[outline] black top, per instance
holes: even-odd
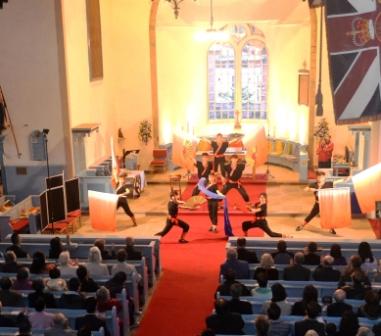
[[[225,168],[226,176],[230,181],[231,182],[238,182],[238,181],[242,176],[242,174],[245,168],[245,164],[243,163],[237,164],[237,166],[233,171],[231,164],[226,165]]]
[[[120,195],[126,193],[128,188],[127,184],[119,185],[119,184],[118,182],[116,189],[116,194]]]
[[[237,247],[237,252],[239,261],[240,260],[244,260],[248,262],[249,263],[257,263],[259,262],[255,251],[246,249],[247,248],[241,247]]]
[[[333,182],[325,182],[322,187],[319,188],[318,183],[316,182],[313,183],[308,186],[311,188],[318,189],[322,189],[333,188]],[[318,196],[318,192],[316,191],[314,191],[315,202],[317,202],[319,201]]]
[[[267,206],[266,202],[265,204],[256,203],[255,206],[255,208],[259,208],[261,209],[260,211],[255,213],[256,217],[266,217],[267,215]]]
[[[211,144],[213,151],[214,154],[220,155],[224,154],[229,145],[227,141],[223,142],[220,147],[216,141],[212,141]]]
[[[218,188],[217,184],[211,184],[213,185],[209,185],[207,188],[208,191],[215,193],[217,193],[218,189]]]
[[[6,249],[6,253],[8,251],[13,251],[15,254],[17,258],[26,258],[27,256],[27,254],[20,246],[16,245],[12,245]]]
[[[195,164],[195,165],[197,168],[197,174],[199,179],[201,179],[203,177],[207,179],[209,175],[212,170],[212,163],[210,162],[207,163],[207,167],[205,168],[202,163],[203,162],[197,161]]]
[[[173,217],[177,217],[178,213],[178,203],[175,201],[170,200],[168,203],[168,212],[169,216]]]

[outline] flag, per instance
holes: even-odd
[[[381,101],[380,86],[381,82],[380,63],[381,31],[381,6],[380,1],[370,0],[328,0],[326,4],[326,16],[327,40],[329,59],[331,85],[336,124],[346,124],[381,119]]]

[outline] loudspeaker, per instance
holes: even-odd
[[[375,204],[376,214],[375,212],[376,218],[381,219],[381,201],[376,201]]]
[[[324,0],[308,0],[309,4],[310,7],[313,8],[320,7],[324,5]]]

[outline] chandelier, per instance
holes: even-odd
[[[179,5],[185,0],[164,0],[168,2],[172,5],[172,8],[174,12],[175,18],[177,19],[179,15],[180,7]],[[194,0],[192,1],[196,1],[198,0]],[[153,1],[155,0],[150,0]]]

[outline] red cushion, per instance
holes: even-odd
[[[15,219],[10,221],[10,223],[12,227],[13,231],[18,232],[20,231],[29,225],[29,222],[27,218],[18,218],[20,219]]]

